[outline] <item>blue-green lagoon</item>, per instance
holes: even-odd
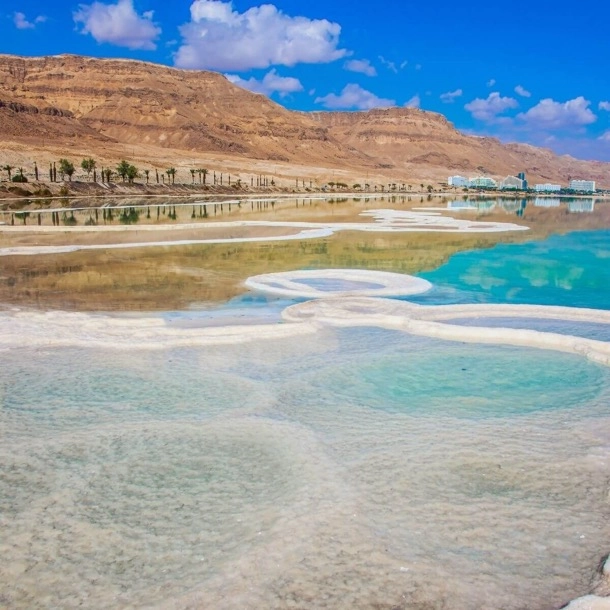
[[[607,364],[610,292],[604,255],[609,235],[604,231],[577,233],[454,255],[443,268],[420,275],[433,285],[425,292],[394,298],[374,296],[388,280],[347,274],[343,282],[322,272],[260,281],[261,289],[212,308],[162,312],[110,314],[6,309],[0,316],[0,552],[0,606],[11,608],[265,608],[552,609],[588,592],[596,564],[609,550],[610,368]],[[348,294],[312,301],[297,294],[301,290],[345,290]],[[289,283],[296,292],[294,298],[272,292]],[[573,316],[556,305],[581,308]]]

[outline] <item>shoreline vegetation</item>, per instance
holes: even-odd
[[[305,167],[302,177],[294,175],[299,167],[290,168],[290,174],[269,172],[213,170],[199,167],[139,168],[124,159],[114,167],[98,165],[97,161],[90,157],[82,159],[78,171],[72,160],[62,158],[57,162],[52,161],[44,170],[35,163],[30,171],[15,165],[0,165],[0,209],[5,209],[11,202],[26,199],[86,198],[147,197],[209,196],[223,196],[244,197],[260,195],[287,195],[304,196],[316,194],[350,196],[366,194],[371,196],[390,195],[426,196],[431,195],[456,196],[498,196],[519,198],[557,196],[556,193],[539,193],[528,190],[478,188],[449,186],[446,182],[420,178],[397,181],[379,176],[358,178],[355,172],[339,181],[331,171],[328,176],[320,175],[319,171],[309,177]],[[561,193],[573,197],[605,197],[607,193],[574,193]]]
[[[505,191],[470,189],[428,189],[364,190],[360,188],[342,187],[338,188],[325,185],[312,188],[299,188],[283,186],[251,186],[206,185],[181,183],[171,184],[114,183],[106,184],[79,181],[52,183],[41,181],[15,185],[0,180],[0,210],[10,211],[15,206],[19,206],[26,202],[42,203],[60,200],[68,201],[79,200],[107,200],[139,198],[178,198],[182,197],[225,198],[288,197],[334,196],[345,197],[390,197],[395,196],[418,197],[423,201],[436,196],[459,199],[498,198],[517,199],[541,198],[555,199],[557,195],[531,193],[524,191]],[[610,199],[608,194],[573,194],[561,196],[577,199]]]

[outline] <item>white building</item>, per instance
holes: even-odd
[[[524,180],[514,176],[507,176],[500,184],[500,190],[522,190],[524,187]]]
[[[568,187],[572,190],[584,192],[595,192],[595,181],[585,180],[571,180]]]
[[[561,185],[548,183],[543,183],[545,184],[536,184],[534,188],[536,192],[560,192],[561,190]]]
[[[448,179],[448,185],[456,187],[464,187],[468,186],[468,178],[467,178],[463,176],[455,175],[457,176],[450,176]]]
[[[497,182],[492,178],[484,176],[477,176],[479,177],[470,178],[469,183],[468,181],[468,186],[474,188],[497,188]]]

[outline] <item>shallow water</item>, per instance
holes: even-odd
[[[542,241],[519,244],[501,244],[487,250],[466,252],[455,255],[444,265],[435,270],[420,275],[435,285],[435,292],[416,299],[421,303],[478,302],[547,304],[604,309],[610,309],[610,231],[606,230],[568,233],[564,235],[554,235]]]
[[[479,317],[475,319],[451,319],[450,324],[458,324],[466,326],[485,327],[502,327],[518,329],[533,329],[538,331],[555,333],[592,339],[610,342],[610,326],[607,324],[601,324],[593,322],[570,322],[554,320],[532,319],[523,318],[519,319],[507,317],[508,318],[491,318]]]
[[[610,369],[573,354],[529,348],[444,341],[371,326],[340,328],[320,324],[305,332],[274,339],[261,323],[281,328],[281,310],[296,301],[249,293],[217,309],[166,312],[155,317],[48,314],[1,315],[0,350],[13,330],[31,338],[30,347],[5,348],[0,379],[0,608],[287,608],[457,610],[470,609],[549,610],[588,592],[594,568],[609,548]],[[565,284],[526,282],[512,255],[523,261],[536,252],[563,277],[570,264],[564,249],[582,247],[581,273],[571,288],[582,306],[610,309],[603,256],[607,232],[556,237],[547,242],[461,255],[427,279],[437,282],[431,291],[408,299],[425,303],[511,301],[514,295],[507,289],[485,291],[482,287],[515,285],[532,303],[564,304]],[[479,318],[445,320],[446,324],[522,328],[606,340],[609,324],[525,318],[489,318],[482,312]],[[322,289],[384,287],[384,282],[327,281],[322,274],[300,283]],[[242,343],[220,345],[226,325],[247,324],[252,331]],[[187,342],[202,326],[221,332],[212,342]],[[485,269],[476,285],[474,269]]]
[[[15,350],[0,372],[1,492],[2,555],[11,558],[0,565],[3,601],[8,607],[160,607],[249,608],[321,607],[339,608],[401,607],[416,608],[551,608],[586,589],[592,568],[610,542],[606,525],[610,442],[607,407],[610,397],[610,370],[575,356],[525,349],[462,345],[369,328],[321,331],[312,337],[228,346],[119,354],[97,349]]]

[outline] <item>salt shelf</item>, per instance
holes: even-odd
[[[436,320],[447,320],[452,318],[483,317],[520,317],[603,323],[610,323],[610,311],[561,307],[518,305],[454,305],[427,307],[399,301],[361,297],[331,298],[306,302],[288,307],[281,315],[286,321],[297,322],[307,321],[323,325],[342,327],[373,326],[397,330],[412,334],[453,341],[487,344],[500,344],[547,349],[578,354],[603,365],[610,366],[610,343],[596,340],[535,330],[456,325]]]
[[[92,345],[114,349],[159,349],[182,346],[218,345],[312,334],[321,326],[351,327],[374,326],[444,340],[486,344],[499,344],[546,349],[577,354],[610,367],[610,343],[571,335],[527,329],[459,325],[450,323],[451,319],[486,317],[509,317],[549,319],[610,324],[610,311],[588,309],[526,305],[465,305],[423,306],[396,300],[375,297],[393,295],[417,294],[430,288],[429,282],[408,275],[356,270],[322,270],[272,274],[252,277],[245,283],[249,287],[289,297],[314,299],[287,307],[282,313],[282,319],[289,324],[234,324],[223,326],[208,326],[178,327],[159,317],[121,317],[62,312],[45,313],[16,311],[0,314],[0,349],[13,349],[25,345],[29,347],[82,346]],[[316,284],[330,280],[330,285]]]
[[[322,270],[306,270],[266,274],[259,275],[248,278],[245,283],[248,288],[261,292],[292,298],[319,298],[343,296],[406,296],[418,294],[428,291],[432,286],[427,280],[404,274],[354,269],[326,269]]]

